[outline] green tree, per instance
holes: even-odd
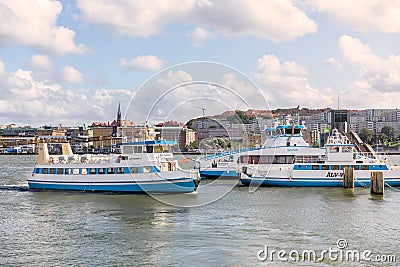
[[[198,149],[199,147],[198,141],[194,141],[192,142],[188,145],[185,147],[188,149]]]
[[[394,141],[395,137],[395,132],[394,128],[389,126],[386,126],[381,129],[381,133],[386,135],[387,137],[387,141]]]
[[[253,116],[255,115],[249,115],[244,112],[245,111],[236,110],[234,115],[227,117],[227,120],[233,123],[235,123],[240,124],[240,123],[244,124],[248,124],[257,117]]]
[[[383,144],[387,144],[386,143],[388,140],[388,136],[384,133],[380,133],[378,136],[378,141]]]
[[[369,143],[373,140],[374,134],[374,132],[373,131],[368,129],[369,128],[364,128],[360,131],[359,135],[361,139],[364,143]]]

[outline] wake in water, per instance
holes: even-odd
[[[20,184],[16,185],[2,185],[0,186],[0,190],[17,191],[29,191],[29,186],[26,184]]]

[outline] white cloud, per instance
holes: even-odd
[[[265,55],[258,60],[257,68],[254,75],[269,103],[275,107],[292,107],[297,105],[311,107],[323,107],[332,106],[333,102],[332,95],[327,93],[331,89],[319,90],[312,86],[308,79],[308,70],[297,63],[293,61],[288,61],[281,63],[279,59],[274,55]]]
[[[316,32],[318,25],[301,10],[288,1],[275,0],[265,1],[248,1],[244,0],[220,1],[171,0],[167,1],[158,0],[142,1],[128,1],[120,0],[112,1],[102,0],[98,1],[84,0],[78,0],[78,6],[84,19],[90,22],[106,26],[119,35],[125,35],[147,37],[158,34],[167,26],[173,23],[182,22],[190,23],[202,28],[207,28],[216,33],[235,36],[242,35],[251,35],[269,39],[275,42],[288,41],[307,34]]]
[[[90,22],[103,25],[110,28],[112,32],[121,35],[125,35],[147,37],[157,34],[167,24],[172,21],[179,21],[186,15],[188,11],[194,4],[194,0],[178,0],[162,1],[158,0],[138,1],[133,1],[117,0],[113,1],[103,0],[94,1],[88,0],[78,0],[77,3],[83,18]]]
[[[364,0],[352,0],[351,2],[346,0],[338,0],[334,1],[330,0],[308,0],[307,2],[318,11],[327,13],[337,20],[339,22],[350,26],[362,31],[367,31],[371,30],[380,31],[386,33],[400,33],[400,1]]]
[[[218,114],[228,110],[256,108],[267,108],[268,105],[260,91],[253,83],[250,79],[239,72],[228,66],[216,63],[206,62],[192,62],[174,66],[164,71],[159,73],[143,84],[135,94],[130,104],[129,117],[142,118],[150,123],[168,120],[172,119],[184,122],[192,118],[201,116],[202,112],[198,107],[206,109],[204,114]]]
[[[0,25],[0,45],[19,44],[28,45],[35,48],[60,55],[64,55],[70,53],[81,54],[87,52],[88,49],[82,44],[75,44],[74,37],[76,36],[74,31],[66,27],[57,25],[57,19],[62,9],[61,3],[57,1],[43,0],[27,0],[23,1],[7,0],[3,0],[0,4],[0,19],[2,23]]]
[[[47,70],[51,70],[55,68],[54,67],[53,64],[48,56],[44,55],[33,55],[28,62],[28,67],[35,69]]]
[[[325,63],[328,65],[332,66],[336,68],[343,68],[343,64],[338,60],[332,57],[331,57],[327,59],[326,58]]]
[[[156,71],[161,69],[163,65],[163,62],[155,56],[153,55],[142,55],[130,60],[129,60],[122,58],[119,61],[120,66],[126,69],[138,69],[145,70]]]
[[[359,39],[344,35],[338,39],[338,45],[342,53],[345,60],[354,65],[360,67],[359,81],[355,85],[363,84],[363,88],[370,88],[378,91],[385,92],[395,91],[400,93],[400,55],[391,55],[386,59],[380,57],[374,54],[369,46],[362,43]],[[364,85],[368,83],[368,86]]]
[[[194,45],[200,47],[208,40],[215,37],[215,36],[213,33],[206,30],[200,27],[196,27],[194,30],[189,33],[188,32],[188,37],[189,37]]]
[[[82,123],[90,123],[94,121],[111,121],[115,118],[118,102],[121,102],[121,107],[126,107],[132,95],[132,90],[118,90],[98,89],[93,92],[87,91],[84,93],[64,89],[61,85],[53,82],[35,80],[31,71],[19,69],[0,78],[0,93],[3,97],[0,100],[0,123],[11,123],[32,124],[38,126],[46,124],[56,125],[60,123],[71,126],[82,125]]]
[[[78,70],[71,66],[66,65],[61,71],[60,75],[62,80],[66,82],[71,83],[80,84],[84,82],[83,76],[82,75]]]

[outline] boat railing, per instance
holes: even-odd
[[[82,164],[93,163],[97,164],[110,163],[111,158],[110,155],[90,155],[92,154],[86,155],[78,155],[74,154],[76,155],[58,155],[53,156],[53,155],[49,157],[49,163],[52,164]]]
[[[218,153],[207,155],[202,156],[199,160],[211,160],[211,159],[223,157],[239,153],[244,152],[248,152],[250,151],[262,149],[263,148],[248,148],[244,149],[232,150],[226,152]]]
[[[387,160],[387,155],[383,154],[364,152],[358,152],[358,151],[353,153],[353,159],[357,161],[358,160],[362,160],[368,162],[375,162],[377,161],[382,162],[386,162]]]
[[[299,155],[294,157],[294,163],[321,163],[325,162],[326,158],[325,156],[319,155],[314,155],[310,156],[306,155]]]

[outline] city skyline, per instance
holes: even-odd
[[[121,108],[118,104],[118,108],[114,115],[114,118],[110,118],[106,120],[100,121],[84,122],[80,124],[70,125],[64,125],[60,123],[50,124],[52,123],[46,123],[42,125],[34,125],[29,123],[25,124],[19,124],[12,122],[0,124],[1,127],[6,127],[10,126],[21,127],[44,128],[48,127],[55,128],[59,127],[66,128],[85,127],[83,128],[98,127],[116,127],[118,119],[122,121],[122,126],[135,126],[146,125],[159,126],[163,124],[170,125],[185,126],[189,121],[193,120],[210,119],[218,121],[227,119],[227,117],[231,116],[237,111],[241,111],[248,115],[254,115],[257,120],[263,119],[264,116],[270,112],[276,118],[284,116],[284,117],[288,116],[294,118],[299,117],[301,118],[312,117],[316,115],[325,114],[330,110],[334,111],[337,110],[344,110],[348,112],[349,116],[356,117],[364,116],[369,117],[384,117],[387,115],[385,111],[392,111],[388,113],[396,112],[392,116],[400,116],[400,112],[400,108],[396,108],[390,109],[386,108],[366,109],[337,109],[328,107],[324,108],[313,109],[308,107],[295,107],[283,108],[279,107],[272,110],[261,109],[247,110],[225,110],[224,112],[217,114],[211,114],[204,117],[200,116],[193,117],[186,121],[180,121],[173,118],[167,121],[160,121],[150,124],[145,121],[142,122],[121,118]],[[370,115],[364,114],[360,114],[360,112],[365,113],[371,113]],[[394,120],[400,122],[400,117]],[[382,111],[386,114],[379,115]],[[287,112],[282,112],[282,110],[287,110]]]
[[[209,0],[161,1],[94,1],[84,0],[68,1],[28,0],[24,1],[2,0],[0,4],[3,25],[0,29],[0,125],[11,123],[36,126],[47,124],[78,125],[114,118],[118,103],[127,108],[124,118],[140,123],[149,118],[163,121],[173,117],[180,121],[201,116],[203,107],[206,115],[217,114],[229,109],[245,109],[249,107],[271,109],[283,107],[337,108],[339,96],[341,109],[396,108],[400,97],[400,26],[400,3],[372,0],[360,1],[274,1],[213,1]],[[184,83],[200,80],[213,81],[213,86],[221,85],[231,89],[247,101],[245,105],[221,89],[210,88],[209,84],[182,87],[176,95],[165,97],[160,105],[153,108],[166,89]],[[213,76],[195,77],[202,69],[194,71],[178,64],[195,61],[217,62],[216,67],[226,65]],[[148,86],[142,86],[152,77],[157,79]]]

